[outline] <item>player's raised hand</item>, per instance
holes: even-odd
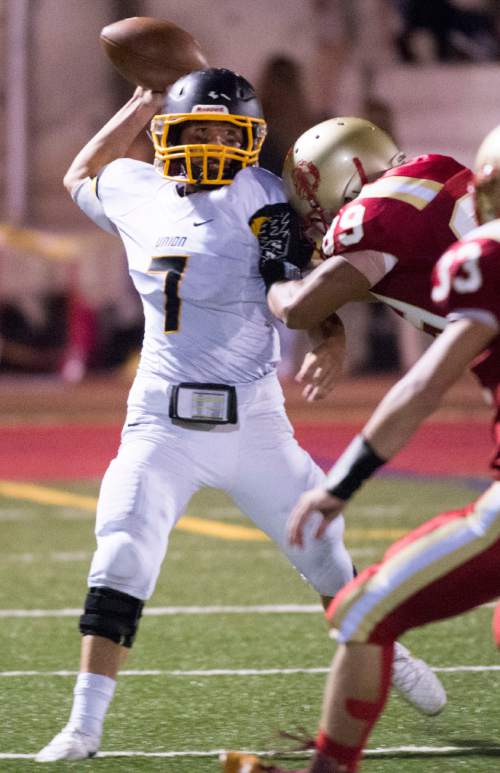
[[[332,496],[322,487],[316,487],[304,493],[300,498],[290,515],[288,523],[288,538],[291,545],[303,547],[304,541],[304,530],[306,525],[318,511],[323,516],[321,521],[314,532],[314,537],[317,539],[321,538],[331,521],[340,514],[345,503],[344,501]]]
[[[152,108],[161,108],[165,99],[166,91],[153,91],[150,89],[145,88],[141,86],[137,86],[134,92],[133,97],[146,105],[151,105]]]

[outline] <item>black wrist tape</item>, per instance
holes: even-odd
[[[315,246],[303,237],[300,221],[296,212],[286,203],[277,203],[264,206],[250,218],[249,223],[252,232],[259,242],[260,254],[259,268],[267,289],[276,281],[300,279],[302,275],[302,270],[308,266]]]
[[[326,488],[329,494],[342,500],[347,501],[362,484],[376,469],[384,464],[386,460],[382,459],[370,446],[360,433],[353,440],[332,468],[326,479]]]

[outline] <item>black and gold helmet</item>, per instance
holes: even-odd
[[[302,218],[306,227],[318,231],[318,237],[325,233],[333,218],[342,206],[358,196],[364,184],[386,170],[403,162],[404,156],[387,133],[367,120],[354,117],[338,117],[323,121],[303,133],[291,147],[284,162],[283,177],[289,202]]]
[[[210,68],[191,72],[177,80],[170,88],[167,94],[163,113],[153,117],[151,124],[151,131],[155,152],[155,168],[164,176],[175,181],[201,186],[218,186],[230,184],[238,171],[245,167],[258,164],[259,155],[266,133],[266,125],[262,113],[262,109],[252,86],[245,78],[227,69]],[[180,136],[183,126],[192,121],[211,121],[226,122],[243,130],[242,148],[215,144],[180,144]]]
[[[482,224],[500,217],[500,125],[487,135],[481,144],[477,153],[474,168],[475,205],[478,222]]]

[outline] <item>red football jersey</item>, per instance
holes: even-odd
[[[457,314],[476,318],[500,328],[500,221],[497,220],[474,230],[464,239],[456,243],[445,253],[437,264],[433,273],[432,297],[438,308],[446,315]],[[489,391],[492,396],[496,410],[494,425],[495,452],[491,464],[495,478],[500,479],[500,335],[493,339],[490,345],[476,360],[472,369],[482,385]]]
[[[329,235],[333,239],[334,253],[349,259],[349,253],[372,250],[384,253],[388,272],[372,288],[373,295],[387,303],[418,327],[433,332],[444,327],[430,298],[431,275],[434,265],[446,249],[476,226],[472,195],[467,189],[473,173],[452,158],[440,155],[432,154],[417,157],[385,173],[374,182],[363,187],[359,196],[341,209],[332,224]]]

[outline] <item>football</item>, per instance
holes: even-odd
[[[184,74],[194,70],[207,68],[208,64],[199,44],[190,33],[168,20],[150,17],[132,17],[117,21],[104,27],[100,34],[100,43],[111,62],[121,75],[132,84],[158,91],[162,91]]]

